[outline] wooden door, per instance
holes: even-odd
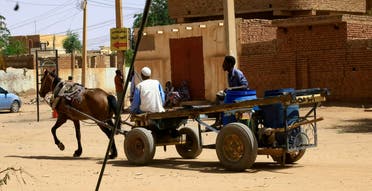
[[[187,81],[189,86],[190,94],[192,100],[205,100],[204,72],[203,49],[202,37],[189,37],[191,38],[170,39],[171,66],[171,73],[172,83],[175,87],[179,87],[184,79]]]

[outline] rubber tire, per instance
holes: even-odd
[[[294,152],[286,153],[285,160],[285,164],[292,164],[301,159],[304,155],[306,151],[306,149],[302,149],[304,150],[300,150],[296,152]],[[270,156],[274,159],[273,160],[279,163],[282,163],[282,157],[280,156]]]
[[[154,138],[150,130],[148,130],[144,128],[135,128],[131,130],[130,130],[125,137],[124,144],[124,150],[129,163],[137,165],[145,165],[151,162],[155,154],[155,150],[156,150]]]
[[[20,105],[18,101],[13,101],[12,105],[11,103],[10,112],[13,113],[17,113],[19,111],[20,107]]]
[[[182,158],[187,159],[194,159],[200,155],[202,151],[202,148],[198,133],[198,132],[193,129],[188,127],[184,127],[179,130],[179,132],[182,136],[182,134],[186,134],[186,143],[184,144],[176,144],[175,146],[178,153]]]
[[[296,162],[301,159],[304,155],[306,151],[306,149],[301,149],[303,150],[294,151],[286,153],[285,160],[285,164],[292,164]],[[283,163],[282,158],[282,156],[271,156],[273,160],[277,162],[282,164]],[[306,134],[304,135],[306,139],[306,140],[308,140]],[[301,132],[300,135],[303,135]]]
[[[236,171],[243,171],[253,165],[256,159],[257,155],[257,141],[254,135],[250,129],[245,125],[241,123],[230,123],[223,127],[217,136],[216,143],[216,152],[220,162],[227,170]]]

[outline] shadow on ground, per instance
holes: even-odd
[[[262,171],[267,171],[275,173],[287,174],[281,170],[289,168],[298,168],[303,166],[296,164],[282,166],[275,162],[257,162],[249,169],[244,170],[246,171],[240,172],[228,171],[217,161],[198,161],[197,159],[191,160],[179,158],[169,158],[165,159],[154,159],[147,167],[159,168],[166,169],[172,169],[192,171],[197,171],[205,173],[256,173]],[[138,166],[131,164],[126,160],[116,160],[114,161],[108,161],[107,165],[108,164],[115,166],[122,167],[132,167],[136,168]]]
[[[297,164],[287,164],[284,166],[278,163],[274,162],[258,162],[254,163],[252,167],[241,172],[229,171],[224,168],[219,161],[199,161],[196,159],[169,158],[163,159],[155,159],[149,164],[145,166],[147,167],[154,168],[183,170],[192,171],[196,171],[204,173],[222,173],[226,174],[235,173],[255,173],[263,171],[284,174],[289,174],[283,170],[290,168],[300,168],[304,166]],[[17,158],[37,160],[57,160],[61,161],[74,160],[88,160],[97,161],[97,164],[102,165],[104,160],[103,158],[85,157],[79,157],[57,156],[43,156],[41,155],[35,156],[9,155],[4,157]],[[117,160],[108,160],[106,165],[111,165],[117,167],[134,168],[138,168],[138,166],[131,164],[126,160]]]
[[[5,156],[5,157],[16,158],[31,159],[48,160],[100,160],[100,158],[84,157],[79,157],[57,156],[29,156],[13,155]]]
[[[331,128],[339,130],[340,133],[372,133],[372,118],[362,118],[360,119],[344,120],[339,124]]]

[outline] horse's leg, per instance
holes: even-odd
[[[60,116],[59,116],[55,124],[52,128],[51,130],[54,140],[55,144],[57,145],[59,149],[63,151],[65,148],[64,144],[57,138],[56,131],[59,127],[67,121],[67,119]]]
[[[115,140],[113,137],[113,141],[111,149],[111,159],[113,159],[117,157],[117,150],[115,142]],[[110,126],[115,127],[115,125],[112,120],[108,120],[107,122]],[[113,129],[108,131],[110,131],[110,136],[111,134],[111,133],[115,133],[115,129]],[[120,127],[120,124],[119,125]]]
[[[110,159],[113,159],[117,157],[117,151],[115,141],[115,140],[114,138],[112,143],[111,150],[111,154],[109,156]],[[99,125],[100,129],[104,132],[109,139],[111,138],[111,134],[115,132],[114,131],[103,126]],[[110,126],[114,127],[113,121],[109,120],[107,122]]]
[[[76,139],[77,139],[78,149],[74,152],[73,156],[76,157],[80,157],[82,153],[81,139],[81,135],[80,126],[79,120],[73,120],[74,125],[75,129]]]

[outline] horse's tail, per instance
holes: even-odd
[[[115,112],[115,125],[116,123],[116,119],[120,120],[119,121],[118,127],[115,128],[121,129],[121,120],[120,113],[121,111],[117,108],[119,107],[117,103],[116,97],[112,95],[108,95],[107,98],[110,109],[111,112],[112,110],[114,114]],[[110,119],[109,121],[108,119],[109,125],[116,126],[113,124],[109,124],[114,122]],[[116,116],[120,115],[119,116],[119,117]],[[115,132],[117,132],[116,130]]]
[[[115,114],[116,115],[120,114],[117,112],[121,112],[118,110],[118,106],[117,101],[115,97],[116,96],[110,95],[108,95],[107,98],[110,109],[111,112],[112,110]]]

